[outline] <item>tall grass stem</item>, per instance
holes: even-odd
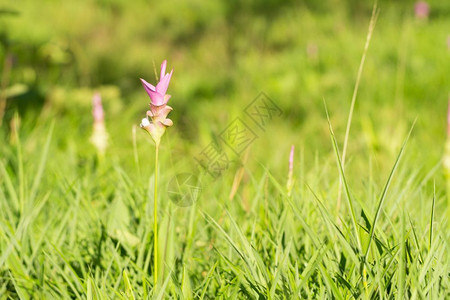
[[[377,5],[377,1],[375,1],[373,8],[368,31],[364,48],[363,55],[362,55],[353,92],[351,104],[348,118],[347,122],[346,129],[343,146],[342,157],[342,166],[345,170],[345,163],[349,136],[352,119],[360,82],[362,75],[362,70],[363,72],[366,57],[372,36],[373,31],[375,27],[378,14]],[[341,203],[342,191],[342,187],[343,183],[341,178],[339,183],[337,203],[336,206],[337,216],[338,221],[339,219],[339,214]]]
[[[154,284],[156,287],[158,280],[158,236],[157,215],[157,210],[158,206],[157,197],[157,185],[158,163],[158,159],[159,145],[156,145],[155,150],[155,158],[154,187]]]

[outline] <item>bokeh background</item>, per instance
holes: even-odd
[[[163,190],[176,173],[200,173],[195,157],[211,142],[220,141],[219,134],[238,116],[253,128],[258,136],[243,157],[232,156],[234,160],[219,179],[206,178],[202,186],[201,209],[210,212],[219,223],[224,220],[223,207],[227,207],[245,232],[262,236],[260,245],[270,245],[269,232],[285,233],[277,228],[281,213],[288,205],[277,189],[268,183],[267,171],[283,185],[287,181],[289,150],[295,145],[295,201],[310,218],[307,222],[326,240],[325,229],[306,183],[323,196],[325,206],[333,212],[340,179],[325,112],[326,103],[338,143],[342,147],[350,105],[372,12],[373,1],[343,0],[190,1],[178,0],[155,1],[99,0],[58,1],[0,0],[0,114],[4,111],[0,130],[1,196],[6,199],[22,199],[24,208],[12,200],[0,201],[5,222],[2,227],[6,233],[17,224],[34,224],[21,243],[0,239],[3,250],[17,245],[18,257],[30,257],[26,276],[12,254],[0,277],[25,279],[31,292],[44,271],[58,273],[62,292],[72,268],[83,279],[92,270],[101,273],[111,261],[118,261],[111,272],[115,289],[121,284],[120,274],[129,261],[151,252],[149,226],[154,152],[153,143],[146,132],[138,128],[150,101],[138,78],[155,83],[160,64],[165,58],[174,72],[168,91],[174,124],[163,137],[160,156],[160,187],[162,224],[173,222],[171,255],[181,261],[184,247],[190,251],[176,269],[178,275],[188,271],[194,288],[200,290],[204,275],[217,259],[210,247],[214,240],[220,249],[230,249],[223,237],[218,237],[199,212],[170,207]],[[450,88],[450,1],[428,0],[429,12],[417,11],[416,2],[379,0],[378,16],[359,86],[347,152],[346,171],[353,196],[366,211],[374,212],[378,198],[402,144],[415,120],[415,124],[383,215],[384,230],[391,233],[391,219],[398,227],[401,208],[407,211],[424,236],[430,219],[431,200],[435,195],[437,220],[441,220],[448,206],[442,162],[447,136],[447,110]],[[263,91],[283,112],[262,130],[246,117],[244,110]],[[93,132],[92,99],[97,91],[102,97],[109,140],[105,155],[101,159],[90,140]],[[295,219],[291,224],[300,245],[309,243]],[[1,288],[15,297],[13,282],[3,281]],[[230,201],[237,175],[244,177],[235,189],[237,201]],[[265,213],[272,217],[274,228],[265,223]],[[139,271],[133,270],[134,286],[138,286]],[[115,252],[117,240],[125,246]],[[152,273],[148,264],[142,276]],[[69,268],[53,269],[68,262]],[[341,219],[349,221],[349,213],[344,213]],[[276,261],[267,255],[268,266]],[[245,163],[245,175],[238,170]],[[262,193],[269,202],[262,203]]]
[[[192,158],[217,136],[237,116],[242,116],[244,108],[263,90],[284,112],[259,134],[250,155],[255,166],[262,164],[274,167],[273,172],[285,172],[287,156],[291,143],[304,150],[306,165],[314,166],[314,157],[333,157],[323,102],[328,106],[338,140],[342,143],[353,90],[366,36],[373,3],[369,1],[177,1],[123,1],[119,0],[81,1],[2,1],[0,13],[0,63],[2,67],[2,90],[7,102],[1,131],[6,141],[14,114],[18,112],[27,136],[37,125],[55,120],[57,130],[66,134],[56,136],[59,153],[73,152],[81,162],[94,151],[88,140],[92,130],[91,99],[95,91],[101,92],[106,115],[105,120],[110,137],[108,155],[127,163],[131,147],[131,128],[139,123],[147,108],[148,98],[141,86],[139,77],[155,83],[161,61],[167,58],[169,67],[176,69],[169,90],[173,111],[170,115],[176,125],[169,130],[172,160],[181,164],[181,170],[194,168],[195,162]],[[441,159],[446,135],[446,111],[449,88],[450,52],[450,4],[446,1],[429,1],[429,15],[418,18],[414,1],[378,1],[379,14],[360,84],[349,146],[349,156],[364,163],[352,163],[356,173],[366,170],[369,155],[381,170],[390,166],[413,121],[418,118],[409,153],[419,168],[431,168]],[[138,147],[148,148],[150,144],[139,141]],[[143,132],[139,132],[138,139],[147,140]]]
[[[292,142],[306,144],[311,151],[325,147],[314,137],[321,136],[328,143],[327,125],[324,118],[323,99],[329,107],[338,133],[345,124],[358,67],[362,53],[372,6],[371,1],[176,1],[132,1],[111,0],[89,1],[2,1],[0,15],[0,62],[3,71],[7,58],[12,59],[12,68],[5,73],[7,104],[3,132],[17,109],[24,123],[45,122],[50,116],[77,135],[89,134],[90,126],[91,97],[94,91],[100,91],[103,97],[107,124],[111,131],[113,145],[126,138],[132,124],[138,124],[148,101],[139,81],[139,76],[153,82],[162,59],[167,59],[175,71],[169,91],[173,96],[171,102],[175,109],[171,115],[176,125],[170,132],[193,144],[206,143],[214,133],[220,132],[233,117],[262,90],[266,93],[284,110],[283,118],[274,124],[264,140],[275,139],[274,148],[288,149]],[[379,1],[380,12],[359,90],[354,126],[359,133],[352,138],[355,151],[365,143],[376,151],[397,146],[413,120],[418,117],[417,134],[421,133],[422,141],[434,159],[438,156],[445,133],[445,115],[448,92],[450,4],[445,1],[430,1],[429,19],[420,20],[415,17],[414,1]]]

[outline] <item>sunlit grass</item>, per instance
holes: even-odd
[[[280,8],[267,20],[263,8],[242,6],[243,13],[260,9],[248,19],[237,12],[232,22],[224,5],[212,4],[204,11],[187,13],[173,22],[164,19],[173,16],[168,4],[160,3],[152,9],[161,13],[140,23],[150,8],[140,2],[134,7],[119,1],[93,3],[81,0],[79,4],[42,9],[44,16],[60,15],[56,21],[64,23],[53,35],[51,23],[38,23],[34,31],[23,33],[34,22],[24,19],[3,22],[10,25],[9,37],[41,50],[27,58],[14,44],[9,50],[24,59],[12,71],[11,84],[25,83],[29,92],[9,99],[4,124],[0,129],[0,299],[232,299],[236,298],[283,299],[444,299],[449,297],[449,261],[448,200],[441,159],[445,145],[445,124],[449,62],[445,39],[449,22],[437,12],[427,23],[414,20],[405,6],[382,3],[370,47],[364,51],[364,39],[370,16],[370,7],[363,8],[358,20],[346,7],[323,13],[327,8],[304,5]],[[157,61],[168,56],[175,69],[172,94],[174,125],[163,139],[158,158],[165,171],[158,174],[159,286],[154,289],[154,147],[146,133],[136,128],[148,101],[145,94],[137,92],[140,77],[153,78],[153,60]],[[242,110],[263,90],[284,112],[264,128],[252,127],[258,137],[240,158],[228,149],[227,154],[234,160],[218,179],[203,173],[194,158],[237,117],[246,118]],[[199,200],[184,208],[171,201],[166,189],[174,175],[185,172],[194,173],[202,180]],[[109,146],[101,160],[89,139],[92,133],[91,101],[94,91],[102,93]],[[86,20],[80,28],[65,23],[61,11],[74,9],[72,17],[82,14]],[[107,26],[119,10],[123,26],[117,29],[117,47],[110,47],[114,36]],[[356,77],[360,82],[347,143],[346,128]],[[287,190],[290,145],[294,145],[293,185]],[[161,29],[167,38],[156,44],[147,36],[149,28]],[[22,16],[35,16],[37,3],[27,2]],[[367,54],[364,69],[358,77],[358,65],[363,53]],[[59,62],[61,52],[72,55],[73,62]],[[342,181],[342,208],[335,210]],[[31,62],[38,58],[48,62],[48,69]],[[190,12],[190,4],[182,4],[179,11]],[[348,145],[344,160],[342,151],[344,143]],[[44,96],[42,107],[34,102]],[[109,7],[99,18],[102,5]],[[81,41],[94,41],[80,48]]]

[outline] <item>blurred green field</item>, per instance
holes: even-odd
[[[450,2],[431,0],[429,19],[418,19],[414,14],[414,1],[379,1],[377,20],[360,81],[345,160],[345,176],[357,223],[356,233],[345,188],[339,196],[340,176],[339,164],[352,97],[374,3],[352,0],[183,1],[171,0],[158,2],[113,0],[47,1],[0,1],[0,102],[7,103],[0,131],[0,299],[198,299],[301,299],[444,299],[450,297],[449,276],[449,182],[442,163],[447,135],[447,108],[450,88]],[[153,287],[153,195],[154,145],[148,134],[137,127],[148,109],[149,99],[138,78],[154,83],[163,59],[175,70],[168,91],[173,109],[169,116],[174,122],[161,141],[159,173],[159,209],[162,277],[160,286]],[[170,182],[177,174],[194,173],[201,178],[199,199],[183,207],[169,199]],[[238,117],[258,136],[239,156],[221,142],[221,134]],[[109,145],[103,157],[89,141],[93,131],[92,98],[96,91],[102,95]],[[212,142],[218,142],[231,161],[217,179],[204,173],[195,158]],[[261,128],[244,111],[262,91],[282,112]],[[287,195],[288,162],[291,145],[295,145],[293,192]],[[324,105],[326,104],[340,154],[336,155]],[[397,159],[401,158],[391,181],[387,179]],[[384,199],[376,223],[375,216],[380,199]],[[405,148],[401,147],[415,123]],[[338,197],[343,203],[336,209]]]

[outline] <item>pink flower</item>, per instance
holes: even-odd
[[[166,94],[172,76],[173,68],[170,73],[165,73],[167,62],[168,61],[164,60],[161,66],[160,76],[160,80],[157,84],[156,87],[146,81],[142,78],[140,79],[143,85],[151,100],[151,103],[156,106],[159,106],[167,103],[171,96]]]
[[[108,145],[108,133],[107,133],[104,121],[104,111],[102,106],[102,102],[100,93],[95,93],[92,100],[93,106],[93,112],[92,110],[94,121],[93,128],[93,132],[90,140],[92,144],[96,147],[100,156],[103,156],[105,152]]]
[[[94,121],[97,122],[102,122],[104,119],[104,112],[103,110],[101,96],[98,92],[94,94],[93,99],[93,113]]]
[[[147,113],[146,119],[145,117],[139,126],[149,132],[158,147],[161,138],[164,133],[166,128],[172,126],[173,124],[172,120],[168,119],[167,116],[173,108],[167,105],[167,104],[171,96],[166,93],[172,76],[173,68],[170,73],[165,73],[167,62],[165,59],[161,66],[160,80],[157,84],[156,87],[141,78],[141,81],[145,89],[151,100],[150,104],[150,109]],[[150,117],[151,123],[149,120]]]
[[[418,19],[427,19],[429,14],[429,6],[427,2],[425,1],[417,1],[414,8],[416,17]]]

